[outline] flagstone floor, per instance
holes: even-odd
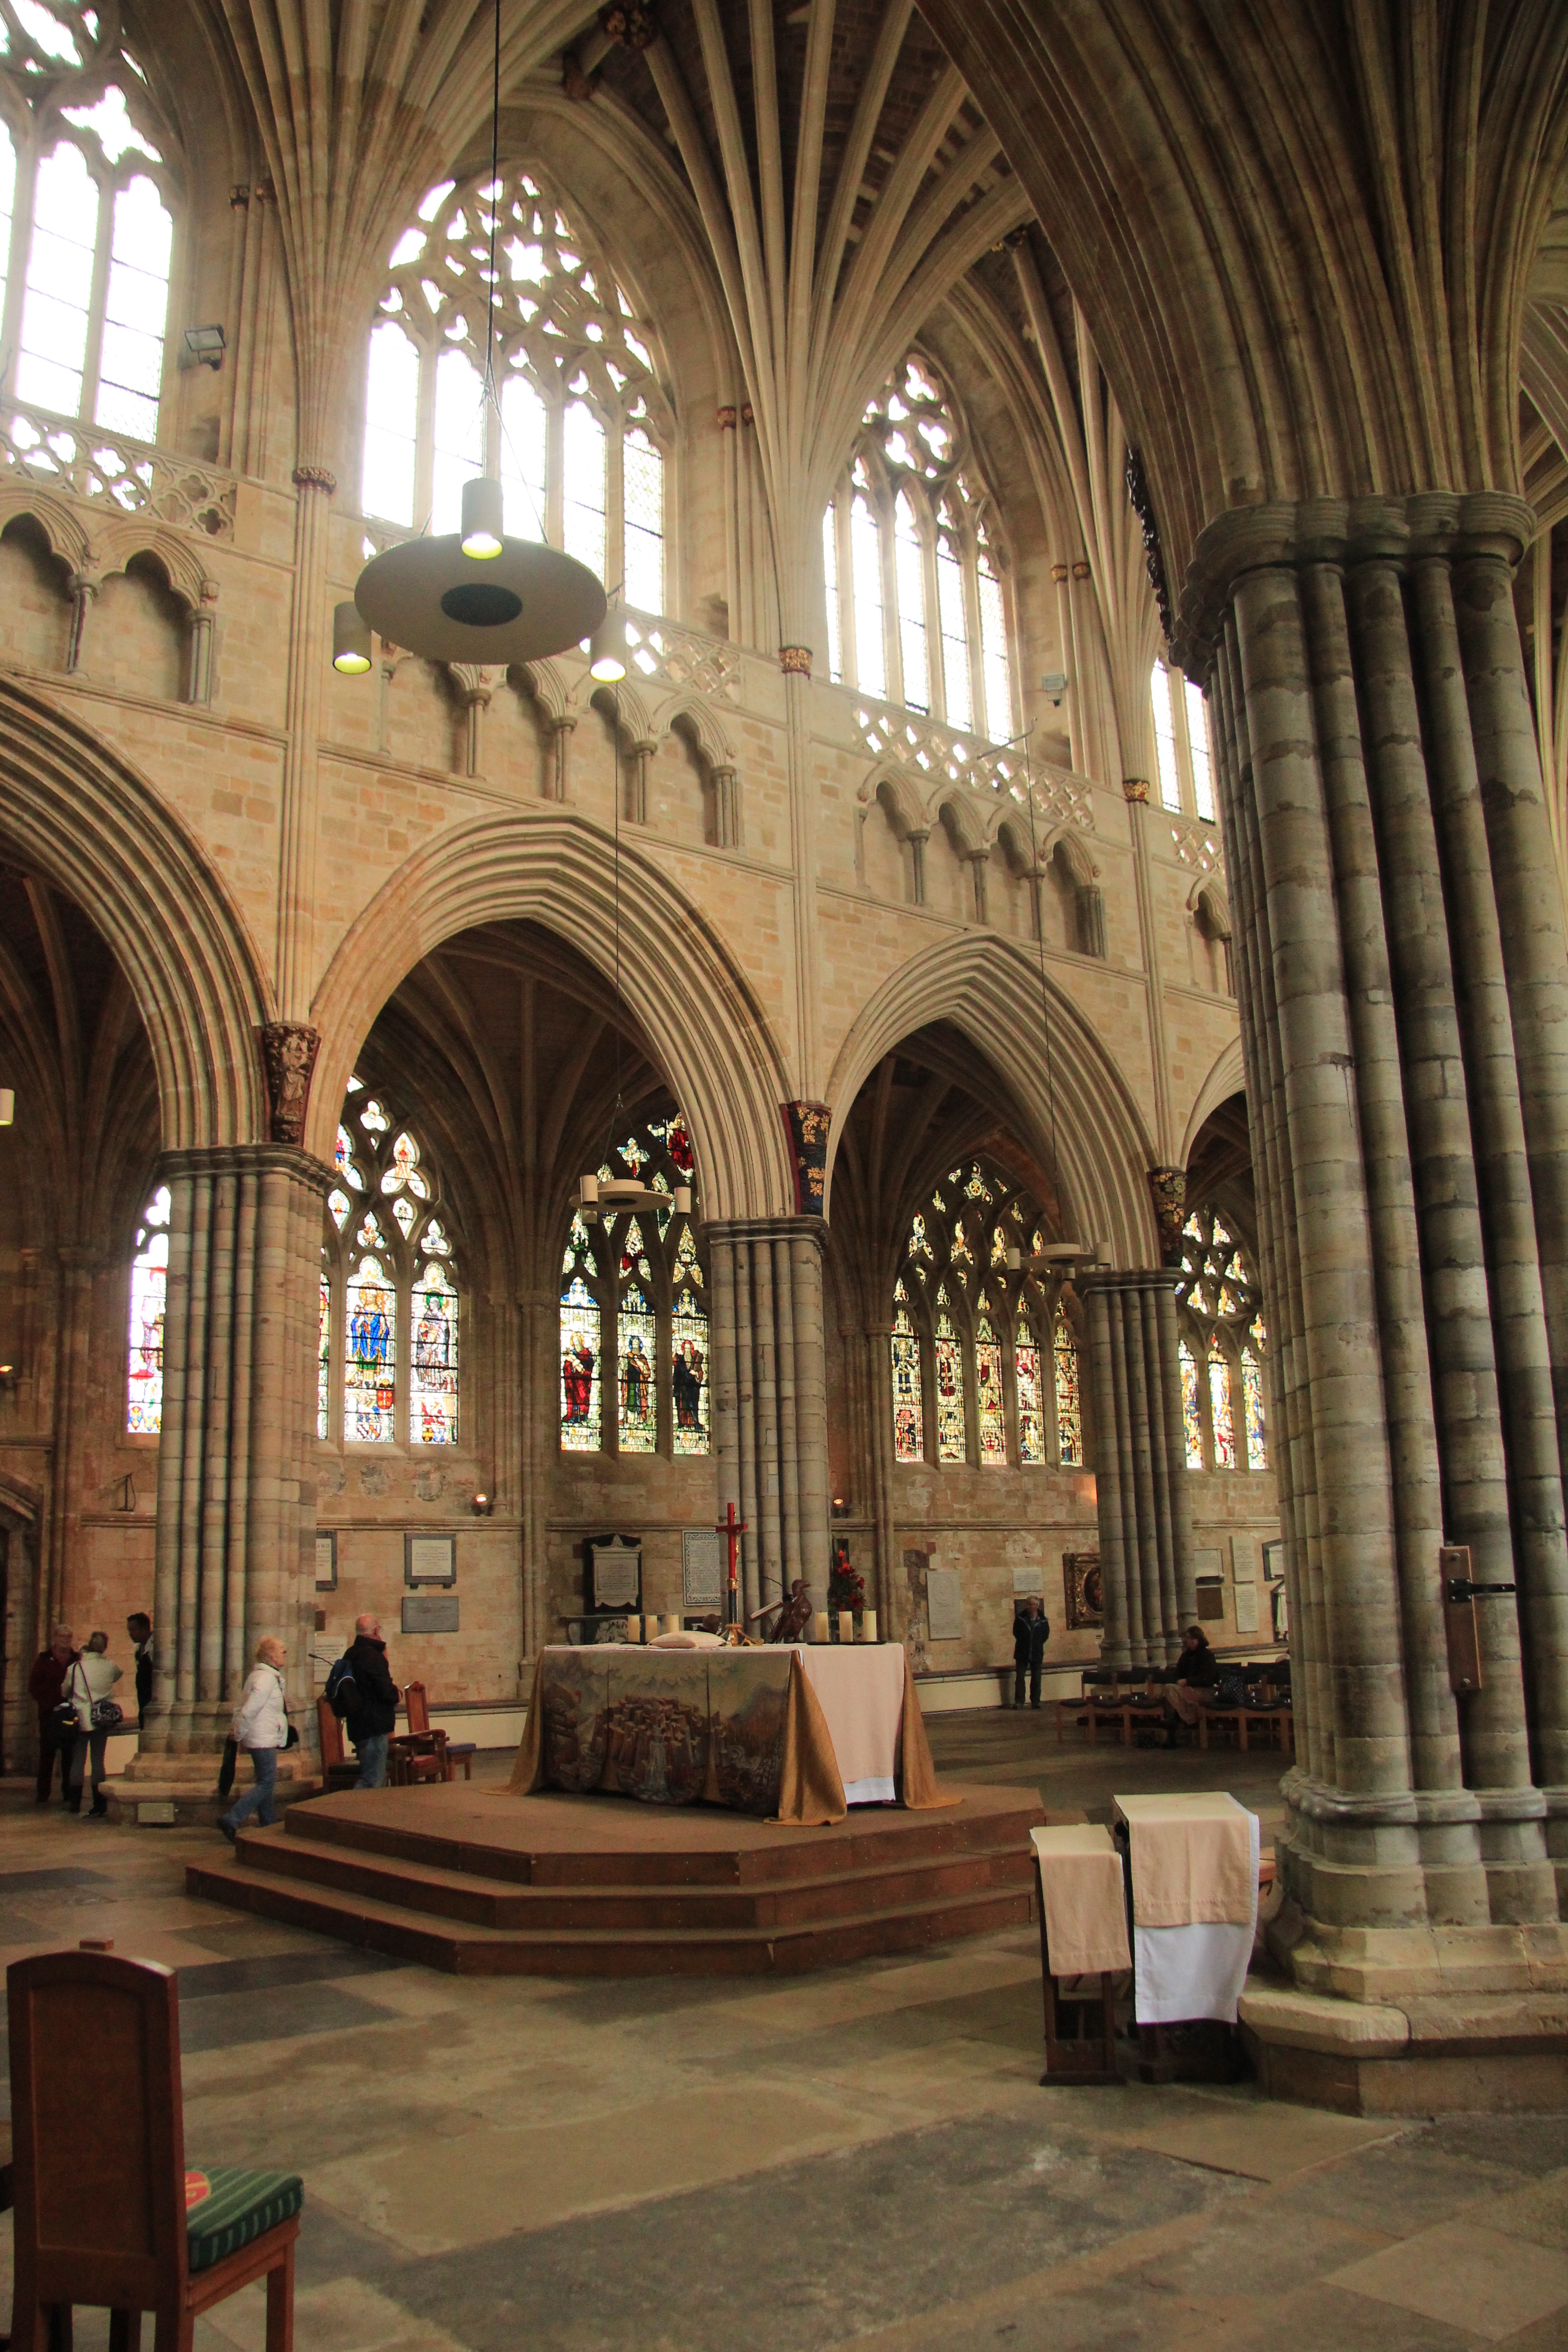
[[[1470,2352],[1470,2347],[1568,2347],[1568,2118],[1529,2116],[1370,2123],[1261,2101],[1249,2086],[1041,2090],[1039,1952],[1033,1929],[781,1983],[459,1981],[184,1897],[183,1864],[216,1842],[209,1833],[120,1830],[41,1808],[15,1782],[0,1790],[0,1962],[89,1934],[179,1969],[188,2160],[298,2168],[307,2181],[296,2316],[300,2352],[963,2352],[1157,2347],[1163,2352]],[[1279,1759],[1055,1746],[1047,1717],[994,1713],[931,1723],[937,1763],[969,1779],[1038,1784],[1048,1806],[1103,1816],[1112,1792],[1163,1786],[1227,1787],[1263,1813],[1265,1843],[1279,1818]],[[202,2352],[261,2352],[262,2296],[250,2290],[197,2327]],[[10,2221],[0,2218],[0,2323],[10,2305]],[[78,2352],[106,2344],[106,2323],[80,2315]],[[60,2127],[91,2116],[90,2091]]]

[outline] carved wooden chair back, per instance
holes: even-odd
[[[405,1691],[408,1734],[416,1736],[428,1735],[430,1728],[426,1688],[421,1681],[409,1683]]]
[[[342,1723],[334,1712],[330,1702],[323,1695],[316,1702],[321,1754],[324,1770],[330,1771],[331,1767],[344,1764],[347,1760]]]

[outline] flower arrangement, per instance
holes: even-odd
[[[841,1612],[860,1612],[866,1605],[865,1580],[850,1565],[847,1542],[841,1540],[834,1546],[828,1587],[828,1610],[835,1614]]]

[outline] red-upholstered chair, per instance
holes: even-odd
[[[407,1733],[394,1736],[388,1746],[393,1785],[405,1785],[450,1781],[454,1778],[451,1759],[447,1756],[446,1733],[430,1727],[426,1690],[421,1682],[412,1682],[404,1692],[408,1725]]]
[[[45,2352],[52,2338],[69,2346],[72,2306],[108,2307],[111,2352],[140,2352],[142,2312],[155,2314],[155,2352],[191,2352],[196,2316],[254,2281],[268,2281],[266,2352],[292,2352],[294,2261],[303,2189],[298,2175],[220,2168],[188,2172],[184,2150],[176,1979],[172,1969],[82,1949],[40,1955],[13,1963],[7,1970],[15,2206],[14,2352]],[[74,2127],[83,2115],[103,2118],[102,2129]]]

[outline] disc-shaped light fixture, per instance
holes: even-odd
[[[465,492],[465,526],[500,539],[496,552],[479,556],[466,551],[463,533],[413,539],[388,549],[367,564],[356,585],[354,601],[364,619],[383,638],[431,660],[501,666],[559,654],[592,635],[605,617],[607,602],[601,583],[583,563],[547,545],[491,533],[482,506],[472,513]]]

